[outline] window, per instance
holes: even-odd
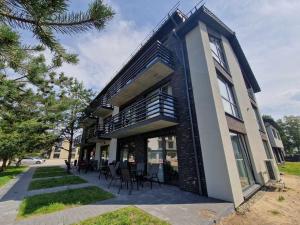
[[[267,157],[267,159],[272,159],[273,158],[268,144],[266,140],[265,142],[263,139],[263,143],[264,147]]]
[[[230,114],[234,116],[235,117],[240,118],[239,110],[238,109],[233,92],[233,86],[224,80],[219,77],[218,78],[218,82],[222,99],[223,105],[225,112]]]
[[[227,69],[227,65],[226,63],[224,51],[222,46],[221,41],[220,39],[216,38],[213,36],[209,36],[210,47],[212,54],[213,58],[223,67]]]
[[[263,125],[261,119],[258,109],[256,107],[252,106],[253,110],[254,110],[257,122],[260,130],[263,131],[264,129],[263,130]]]
[[[271,128],[274,138],[277,138],[277,134],[275,130],[272,128]]]
[[[277,133],[278,139],[281,140],[281,137],[278,131]]]
[[[60,156],[59,152],[58,154],[56,153],[54,153],[53,156],[53,158],[59,158]]]
[[[247,188],[255,183],[253,172],[249,155],[247,149],[245,140],[245,136],[240,134],[234,133],[230,133],[230,135],[234,152],[234,154],[237,166],[240,179],[240,182],[243,190],[247,189]]]

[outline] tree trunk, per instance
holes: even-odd
[[[9,159],[7,165],[8,166],[10,166],[12,161],[13,160]]]
[[[21,164],[21,162],[23,158],[21,156],[21,159],[20,157],[16,163],[16,167],[19,167]]]
[[[1,171],[4,171],[6,168],[6,164],[8,159],[7,158],[3,158],[1,169]]]
[[[69,141],[69,146],[68,155],[68,159],[67,172],[69,173],[71,168],[71,164],[72,152],[73,145],[74,129],[74,123],[72,123],[71,127],[70,131],[71,129],[71,133]]]

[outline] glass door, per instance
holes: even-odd
[[[249,155],[246,147],[246,143],[243,135],[234,133],[230,133],[232,143],[235,157],[237,166],[240,178],[241,185],[243,190],[254,184],[255,184],[252,167]]]
[[[178,162],[177,153],[176,136],[163,136],[159,137],[149,138],[147,141],[147,170],[151,164],[159,164],[159,171],[158,176],[160,181],[163,182],[174,185],[178,185]]]
[[[104,145],[106,146],[101,146],[100,159],[100,166],[105,166],[108,164],[108,160],[109,154],[108,156],[109,150],[108,151],[109,147],[108,145]]]
[[[163,157],[162,138],[160,137],[156,137],[154,138],[149,138],[147,141],[147,170],[149,170],[149,166],[152,164],[159,164],[159,168],[158,177],[160,181],[160,182],[164,182],[163,162]]]

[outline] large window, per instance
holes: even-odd
[[[224,80],[219,77],[218,78],[218,82],[222,99],[223,105],[225,112],[230,114],[234,116],[235,117],[240,118],[239,110],[237,105],[236,102],[233,91],[233,86]]]
[[[213,58],[223,67],[227,69],[227,65],[226,63],[224,51],[221,42],[221,40],[215,37],[210,35],[209,38],[210,46]]]
[[[260,114],[257,108],[253,106],[252,105],[253,110],[254,110],[257,122],[260,130],[263,131],[264,131],[263,126],[261,119]]]
[[[267,141],[263,140],[263,143],[264,147],[267,157],[267,159],[272,159],[273,158],[271,152],[271,150],[270,149]]]
[[[234,133],[230,133],[232,143],[237,166],[240,178],[240,182],[243,190],[244,190],[255,183],[250,158],[247,149],[245,140],[245,136],[240,134]]]
[[[176,143],[176,136],[163,136],[157,137],[147,139],[147,164],[148,168],[151,164],[159,164],[159,171],[158,175],[160,181],[170,184],[177,185],[178,183],[178,163]]]

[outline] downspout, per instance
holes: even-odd
[[[183,66],[184,72],[185,81],[186,91],[185,89],[187,99],[189,116],[190,118],[190,123],[192,135],[193,144],[193,148],[195,157],[195,162],[197,169],[196,167],[197,176],[199,191],[200,193],[200,190],[203,195],[202,185],[201,182],[201,178],[199,168],[200,170],[198,159],[198,153],[196,149],[196,143],[195,136],[194,125],[193,127],[194,121],[192,115],[191,109],[192,105],[191,106],[190,98],[189,87],[187,79],[188,79],[187,75],[186,66],[186,61],[184,51],[183,41],[180,38],[176,32],[176,30],[173,31],[173,32],[176,39],[179,41],[180,45],[180,51],[183,62]],[[172,22],[176,25],[174,26],[177,27],[177,25],[176,20],[175,22],[172,16],[171,17]]]

